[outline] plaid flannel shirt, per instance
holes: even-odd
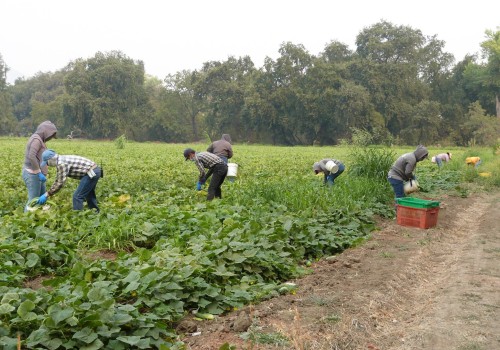
[[[205,182],[212,172],[212,168],[217,164],[224,164],[223,160],[218,156],[212,153],[208,152],[200,152],[195,154],[195,163],[200,172],[199,182]],[[205,172],[205,168],[209,169],[208,173]]]
[[[88,171],[96,167],[96,163],[86,158],[80,156],[70,155],[59,155],[57,161],[56,169],[57,169],[56,179],[48,192],[49,196],[50,196],[57,192],[62,188],[68,177],[76,179],[80,179],[87,175]]]

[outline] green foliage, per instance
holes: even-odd
[[[127,139],[125,135],[123,133],[122,135],[115,139],[114,142],[117,149],[124,149],[126,145],[127,141]]]
[[[71,196],[78,183],[70,178],[61,191],[51,198],[55,204],[47,211],[23,212],[26,195],[21,177],[17,175],[14,159],[23,157],[25,139],[0,139],[2,147],[0,177],[3,194],[0,198],[0,323],[0,347],[14,347],[20,332],[23,347],[31,348],[70,349],[94,348],[111,349],[142,348],[183,349],[173,329],[175,321],[194,311],[204,314],[218,315],[250,303],[293,292],[295,287],[284,282],[306,273],[303,263],[334,254],[363,243],[375,226],[374,215],[392,217],[392,193],[387,181],[345,173],[338,178],[334,187],[324,186],[321,178],[314,175],[310,167],[316,160],[334,154],[336,158],[344,159],[348,169],[355,164],[347,147],[291,147],[237,146],[241,172],[234,183],[224,182],[223,199],[208,202],[193,189],[198,173],[192,163],[183,161],[182,152],[186,145],[137,143],[123,155],[112,142],[53,140],[53,147],[65,154],[79,153],[92,159],[105,159],[106,175],[99,183],[97,189],[101,212],[71,210]],[[439,170],[430,164],[422,166],[420,183],[437,183],[439,174],[447,174],[448,169]],[[275,337],[255,334],[255,341],[286,341]],[[50,167],[49,182],[54,178]],[[35,288],[34,281],[42,281]],[[462,156],[454,151],[458,160]],[[493,162],[485,158],[485,164]]]
[[[363,147],[365,148],[356,147],[352,149],[349,157],[352,163],[349,172],[354,175],[358,176],[362,176],[380,181],[386,181],[387,174],[394,161],[395,157],[394,151],[388,148],[383,148]]]
[[[367,131],[362,129],[354,128],[355,127],[351,128],[351,139],[352,145],[360,147],[368,146],[372,144],[373,138],[373,137],[370,132]]]
[[[211,139],[228,132],[238,142],[290,145],[329,145],[343,143],[351,138],[354,145],[385,144],[435,144],[444,140],[464,146],[468,144],[491,145],[500,131],[495,103],[499,85],[498,31],[487,31],[487,40],[481,44],[488,62],[477,62],[477,57],[469,56],[452,68],[453,56],[444,51],[444,43],[413,28],[381,21],[363,29],[357,37],[355,54],[342,43],[333,41],[316,57],[303,46],[287,42],[281,45],[277,59],[266,58],[263,68],[257,69],[249,57],[230,57],[226,60],[205,62],[199,70],[184,70],[168,76],[163,80],[145,75],[143,62],[131,59],[119,51],[104,53],[98,52],[89,59],[77,59],[55,73],[41,73],[27,80],[20,79],[12,86],[6,86],[4,75],[7,65],[0,59],[0,134],[29,135],[42,120],[50,119],[57,125],[60,135],[67,135],[73,130],[81,130],[84,137],[114,139],[125,132],[130,139],[138,141],[190,142],[203,140],[205,130]],[[484,109],[484,114],[467,113],[470,105],[476,103]]]

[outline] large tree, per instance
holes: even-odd
[[[485,86],[491,91],[495,98],[495,104],[496,116],[500,119],[500,29],[495,32],[491,30],[487,30],[486,35],[488,39],[481,44],[485,57],[487,57],[487,75],[485,81]]]
[[[358,60],[355,64],[351,65],[352,75],[357,82],[368,89],[377,112],[383,116],[386,128],[394,135],[398,135],[400,131],[412,124],[414,106],[426,100],[433,100],[431,83],[436,76],[445,72],[449,69],[453,57],[441,51],[445,44],[434,37],[425,37],[421,31],[407,26],[396,26],[384,20],[372,26],[364,29],[356,38]]]
[[[122,134],[126,134],[130,138],[134,139],[140,131],[140,120],[147,111],[148,103],[144,88],[144,65],[142,61],[135,61],[118,51],[113,51],[108,53],[99,52],[92,58],[85,60],[79,59],[71,63],[68,67],[69,72],[66,77],[65,84],[67,94],[65,99],[64,116],[75,126],[86,132],[93,137],[109,137],[113,138]]]
[[[211,139],[219,138],[222,133],[230,133],[234,140],[243,140],[249,131],[245,110],[245,91],[252,78],[255,68],[249,56],[238,58],[230,57],[224,62],[205,62],[196,82],[195,94],[197,98],[202,98],[204,102],[204,124]]]
[[[2,55],[0,53],[0,134],[6,134],[11,133],[14,129],[16,123],[12,113],[12,108],[10,96],[9,92],[7,88],[6,76],[8,68],[3,59]]]

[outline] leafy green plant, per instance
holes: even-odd
[[[388,171],[394,162],[395,156],[393,150],[386,148],[381,148],[366,147],[362,148],[353,148],[349,156],[352,163],[349,169],[349,173],[356,176],[362,176],[381,181],[386,181]]]
[[[121,136],[117,137],[114,141],[116,148],[120,149],[124,149],[126,145],[127,141],[126,137],[123,133]]]
[[[284,283],[307,272],[304,261],[314,261],[366,242],[375,226],[375,216],[391,217],[393,210],[388,204],[392,198],[392,192],[385,178],[387,165],[379,166],[381,156],[392,164],[392,150],[373,148],[363,150],[344,147],[298,147],[238,146],[238,154],[245,171],[233,184],[223,184],[223,200],[209,203],[193,189],[198,173],[181,155],[183,145],[137,144],[124,155],[116,151],[116,143],[79,140],[53,140],[53,147],[66,154],[82,153],[92,159],[106,159],[106,176],[96,189],[102,213],[72,210],[71,199],[75,184],[70,181],[51,199],[54,203],[50,210],[25,213],[26,193],[18,190],[24,186],[11,159],[22,159],[25,139],[0,139],[2,147],[0,177],[3,193],[0,199],[0,348],[15,348],[19,332],[25,348],[110,349],[143,348],[182,349],[183,345],[177,338],[172,326],[187,313],[197,312],[219,315],[250,303],[295,291]],[[345,160],[347,169],[359,166],[366,171],[354,176],[347,172],[338,178],[333,188],[324,187],[322,179],[312,173],[311,166],[319,157],[332,157]],[[430,164],[419,164],[419,178],[431,192],[452,182],[454,187],[462,181],[463,166],[452,164],[441,171]],[[276,335],[253,334],[255,340],[285,342]],[[43,281],[35,288],[28,287],[34,280]],[[486,159],[486,164],[494,164],[494,159]],[[354,152],[361,158],[349,157]]]

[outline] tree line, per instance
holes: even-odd
[[[233,141],[285,145],[328,145],[342,143],[364,134],[374,144],[445,144],[466,145],[495,143],[500,136],[500,31],[486,30],[482,56],[468,55],[456,64],[454,56],[444,51],[445,43],[434,36],[425,36],[419,30],[382,21],[362,30],[356,37],[355,51],[339,41],[330,41],[319,55],[311,55],[304,46],[286,42],[280,45],[278,59],[266,58],[262,67],[258,69],[249,57],[230,57],[226,60],[205,62],[199,70],[183,70],[162,79],[145,74],[144,62],[130,58],[120,51],[99,52],[89,59],[77,59],[56,72],[38,73],[34,77],[17,79],[14,84],[6,84],[7,64],[0,55],[0,135],[29,135],[41,121],[50,120],[57,124],[59,137],[78,137],[96,139],[112,139],[123,135],[135,141],[189,142],[209,138],[217,138],[223,133],[231,134]]]

